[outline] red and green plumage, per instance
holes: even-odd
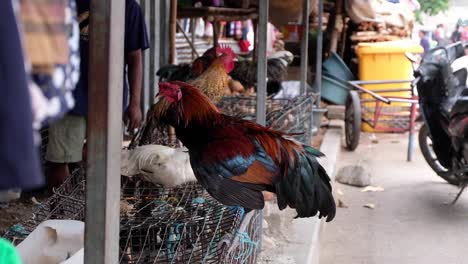
[[[308,217],[316,215],[327,217],[327,221],[332,220],[335,214],[335,204],[331,191],[330,179],[324,169],[317,160],[321,153],[309,146],[304,145],[290,138],[284,133],[264,127],[252,122],[235,118],[220,114],[214,105],[198,90],[185,83],[179,82],[172,83],[160,83],[160,95],[159,108],[155,114],[159,120],[175,127],[177,136],[188,149],[193,170],[198,180],[214,198],[224,204],[240,206],[250,209],[260,209],[264,207],[264,199],[261,191],[271,191],[277,194],[279,208],[283,209],[287,206],[297,209],[297,217]]]

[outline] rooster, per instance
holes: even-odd
[[[318,214],[329,222],[334,218],[336,209],[334,199],[331,192],[330,179],[325,170],[318,162],[317,158],[323,155],[312,147],[301,144],[293,139],[287,134],[264,127],[255,123],[221,114],[213,103],[198,89],[189,84],[181,82],[159,83],[160,90],[154,110],[154,117],[160,122],[174,127],[177,136],[188,149],[191,165],[197,180],[208,192],[212,196],[220,202],[229,206],[241,206],[248,210],[264,208],[264,198],[262,191],[276,192],[280,211],[288,206],[295,209],[298,217],[310,217]]]
[[[291,52],[283,50],[275,53],[270,56],[267,61],[267,94],[272,95],[278,93],[281,88],[281,83],[287,78],[288,65],[292,63],[294,58],[293,54]],[[230,72],[230,76],[235,80],[239,81],[245,88],[255,87],[257,83],[257,62],[255,61],[243,60],[235,62],[234,69]]]
[[[232,56],[233,52],[230,48],[222,46],[216,46],[218,47],[213,47],[207,50],[199,57],[194,60],[192,64],[170,65],[166,65],[162,67],[157,71],[156,75],[160,77],[160,81],[186,81],[194,79],[200,76],[204,71],[208,69],[215,59],[221,54],[228,53]]]
[[[186,80],[196,76],[196,78],[189,81],[192,85],[199,88],[214,101],[218,101],[222,96],[228,93],[229,89],[229,78],[228,74],[234,66],[234,59],[236,55],[230,47],[226,46],[217,46],[206,51],[203,56],[194,61],[192,65],[179,66],[175,65],[167,66],[163,71],[163,67],[158,73],[162,80]],[[132,141],[131,147],[135,147],[138,141],[140,145],[154,142],[156,139],[158,144],[173,145],[167,125],[158,123],[151,114],[147,114],[147,119],[144,125],[137,135]],[[154,104],[148,112],[149,113],[154,112]]]
[[[223,47],[218,49],[218,51],[221,55],[217,57],[205,71],[198,77],[192,80],[188,81],[188,83],[195,87],[199,89],[214,102],[218,102],[221,97],[229,93],[229,84],[230,76],[228,75],[234,68],[234,59],[236,58],[236,54],[228,47]]]

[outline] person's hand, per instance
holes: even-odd
[[[128,128],[129,131],[133,133],[134,129],[139,128],[142,122],[142,112],[140,106],[135,104],[130,104],[126,112],[126,121]]]

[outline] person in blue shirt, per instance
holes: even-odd
[[[41,171],[39,154],[34,143],[33,132],[33,114],[31,104],[31,97],[29,89],[22,48],[21,37],[21,33],[17,24],[17,19],[12,1],[0,1],[0,34],[3,38],[0,42],[0,88],[3,101],[0,106],[0,192],[12,189],[34,189],[42,186],[44,182],[44,178]]]
[[[431,49],[430,48],[430,42],[425,31],[421,30],[419,33],[420,40],[420,44],[423,48],[424,50],[424,54]]]
[[[70,174],[68,164],[80,162],[83,157],[83,147],[86,134],[86,117],[88,114],[88,94],[89,32],[90,0],[76,0],[80,30],[80,37],[81,75],[73,94],[75,98],[75,107],[61,120],[53,124],[49,128],[49,139],[45,158],[49,165],[49,169],[47,177],[47,185],[50,196],[53,189],[61,185]],[[130,131],[139,127],[142,121],[142,114],[140,106],[141,89],[142,81],[142,56],[143,51],[149,48],[149,43],[147,31],[143,14],[139,5],[135,0],[126,0],[125,21],[124,53],[125,69],[124,67],[123,108],[124,118]]]

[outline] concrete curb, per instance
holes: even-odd
[[[323,231],[325,220],[320,220],[316,217],[308,218],[293,219],[296,214],[294,210],[288,208],[280,212],[276,203],[267,203],[263,211],[265,220],[267,226],[264,230],[264,241],[262,251],[258,263],[304,264],[314,264],[319,263],[320,245],[320,237]],[[341,123],[331,123],[330,127],[325,135],[320,149],[327,157],[322,159],[320,161],[334,182],[335,168],[341,146],[341,142],[342,128]]]
[[[323,160],[322,164],[330,176],[333,184],[335,178],[336,170],[336,165],[340,151],[341,147],[342,125],[332,125],[327,131],[322,143],[320,150],[326,155],[326,159]],[[313,234],[306,260],[304,263],[309,264],[318,264],[320,259],[320,237],[324,229],[325,220],[320,220],[316,219],[313,230],[314,230],[314,234]]]

